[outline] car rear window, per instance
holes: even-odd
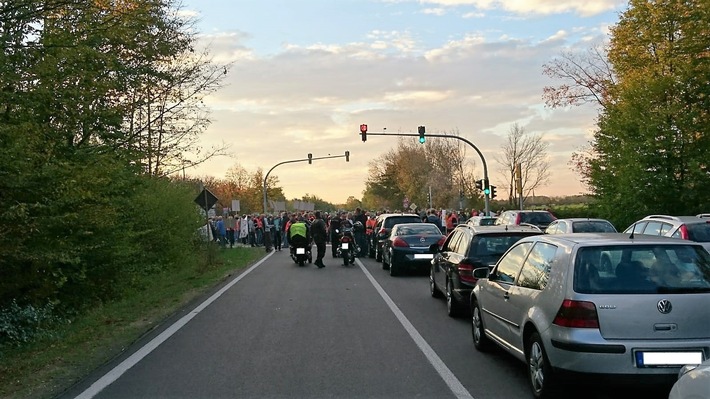
[[[499,258],[514,244],[521,239],[531,235],[523,233],[517,234],[508,233],[504,235],[480,234],[475,236],[469,250],[468,257],[480,257],[494,256]]]
[[[687,224],[688,236],[690,240],[698,242],[710,242],[710,223],[694,223],[692,224]]]
[[[546,212],[532,212],[528,213],[521,213],[521,217],[520,222],[522,223],[539,224],[549,224],[556,219],[550,213]]]
[[[431,235],[441,235],[440,229],[438,229],[435,225],[427,223],[419,223],[418,225],[402,226],[397,228],[397,235],[418,235],[422,234]]]
[[[387,217],[384,222],[384,228],[390,228],[397,224],[406,223],[420,223],[423,221],[419,217],[413,216],[399,216],[395,217]]]
[[[684,293],[710,292],[710,255],[701,246],[667,245],[630,246],[604,246],[583,248],[579,250],[575,259],[573,290],[581,293],[602,294]]]
[[[610,233],[616,232],[615,228],[611,224],[607,222],[599,221],[579,221],[573,223],[573,232],[580,233],[598,232],[605,233],[607,232]]]

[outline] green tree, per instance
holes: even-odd
[[[651,213],[692,214],[706,210],[710,187],[707,153],[710,148],[710,62],[707,49],[710,42],[710,3],[703,1],[662,0],[653,2],[632,0],[627,11],[622,14],[619,22],[612,30],[612,37],[609,49],[609,60],[617,73],[618,83],[609,89],[609,100],[600,117],[593,144],[593,156],[589,160],[589,182],[596,199],[595,203],[603,215],[610,217],[623,210],[622,226],[641,216]]]

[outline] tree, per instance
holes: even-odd
[[[589,160],[589,180],[595,196],[595,204],[605,216],[624,210],[624,222],[630,223],[638,217],[651,213],[692,214],[704,211],[710,194],[710,173],[708,169],[707,154],[710,149],[710,86],[710,59],[707,54],[710,37],[710,4],[704,1],[661,0],[652,2],[632,0],[614,28],[609,49],[609,59],[619,79],[609,92],[610,100],[600,116],[593,143],[594,157]]]
[[[549,180],[549,162],[547,158],[547,152],[548,144],[542,140],[542,135],[527,135],[523,128],[515,124],[510,128],[506,141],[502,147],[502,155],[495,158],[500,166],[500,170],[507,182],[503,187],[508,190],[509,203],[513,206],[519,203],[520,196],[515,189],[515,173],[516,165],[521,164],[522,194],[523,201],[537,189],[543,186]]]

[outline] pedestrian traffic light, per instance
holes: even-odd
[[[425,126],[419,126],[418,129],[419,138],[419,142],[422,144],[424,144],[426,140],[425,135]]]
[[[349,151],[345,151],[345,154],[346,162],[349,162],[349,155],[350,155]]]
[[[496,198],[496,186],[490,186],[490,198]]]
[[[308,160],[309,164],[312,164],[312,153],[308,153]]]
[[[482,180],[477,180],[475,183],[476,188],[480,191],[483,191],[483,180],[481,179]]]
[[[366,142],[367,138],[367,125],[365,124],[361,124],[360,126],[361,138],[363,142]]]

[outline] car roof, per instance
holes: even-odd
[[[687,224],[690,223],[708,223],[707,218],[697,216],[693,216],[687,215],[681,216],[661,215],[655,214],[653,215],[649,215],[640,220],[643,221],[648,221],[653,220],[657,221],[661,220],[671,222],[679,222]]]
[[[430,225],[437,229],[439,228],[435,225],[430,223],[414,222],[412,223],[401,223],[397,224],[392,228],[411,227],[409,226],[415,227],[419,227],[423,225]]]
[[[419,215],[411,213],[385,213],[387,214],[382,214],[377,217],[380,218],[391,217],[395,216],[420,217]]]
[[[684,240],[670,237],[651,235],[637,234],[633,235],[626,233],[566,233],[568,234],[548,235],[542,235],[525,238],[525,240],[543,240],[551,242],[558,242],[564,245],[584,245],[588,244],[597,245],[627,245],[669,244],[688,245],[701,245],[693,241]]]
[[[555,222],[560,221],[578,222],[583,221],[601,222],[605,222],[610,223],[607,219],[597,218],[562,218],[560,219],[556,219]]]
[[[540,229],[531,225],[500,225],[478,226],[473,226],[465,224],[461,224],[456,228],[467,229],[474,230],[475,234],[490,233],[488,234],[511,232],[541,233]]]

